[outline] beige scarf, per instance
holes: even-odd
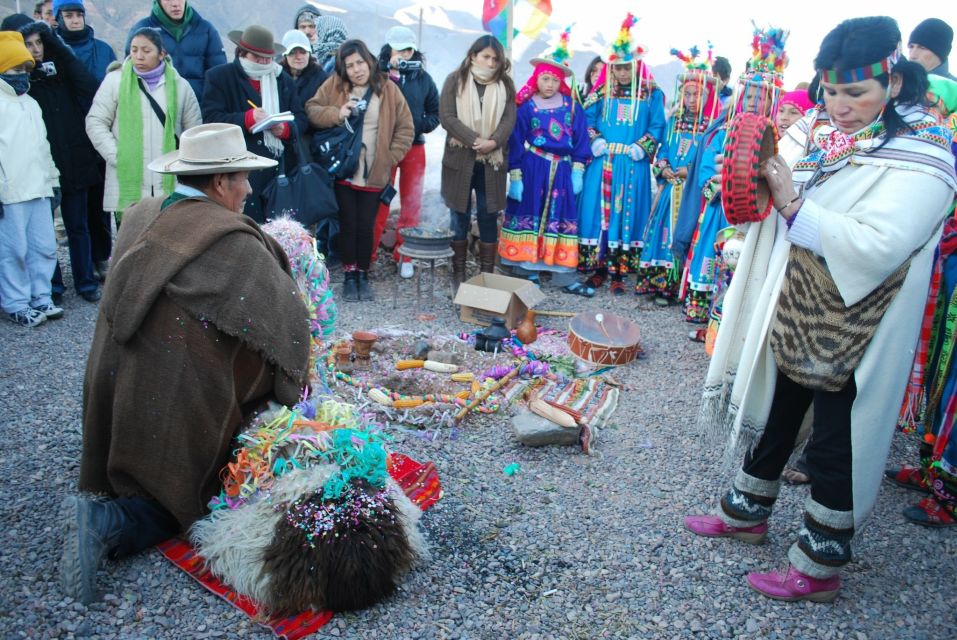
[[[471,75],[475,82],[467,82],[464,90],[460,90],[456,98],[457,116],[466,126],[475,131],[483,138],[490,139],[502,119],[506,105],[507,94],[503,81],[491,82],[496,70],[478,66],[473,63],[471,69]],[[479,154],[476,159],[481,162],[490,164],[497,171],[505,161],[502,148],[498,147],[489,154]],[[465,143],[451,136],[448,143],[452,146],[466,147]],[[480,99],[476,82],[485,86],[484,96]]]

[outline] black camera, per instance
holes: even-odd
[[[418,70],[422,69],[423,65],[422,61],[400,59],[394,64],[394,68],[401,71],[405,71]]]

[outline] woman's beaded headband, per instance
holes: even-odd
[[[867,79],[871,79],[890,72],[900,59],[901,52],[899,47],[883,60],[858,68],[847,70],[819,70],[822,80],[830,84],[845,84],[863,81]]]

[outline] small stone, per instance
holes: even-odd
[[[580,429],[560,426],[542,417],[527,411],[523,411],[511,418],[511,425],[516,436],[523,445],[534,447],[553,445],[573,445],[579,442]]]
[[[430,350],[430,346],[428,342],[424,340],[419,340],[414,344],[412,352],[413,359],[424,360],[428,354]]]

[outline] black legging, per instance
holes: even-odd
[[[851,411],[857,391],[853,375],[844,388],[836,392],[817,391],[805,388],[779,371],[767,425],[757,446],[747,455],[742,468],[748,475],[775,482],[779,477],[793,451],[800,427],[809,407],[814,406],[813,432],[805,450],[813,500],[830,509],[837,511],[849,511],[853,509],[851,430]]]
[[[356,266],[361,271],[368,271],[373,247],[374,227],[379,205],[379,191],[366,191],[342,184],[337,183],[334,188],[339,210],[340,231],[338,237],[340,256],[344,267]]]

